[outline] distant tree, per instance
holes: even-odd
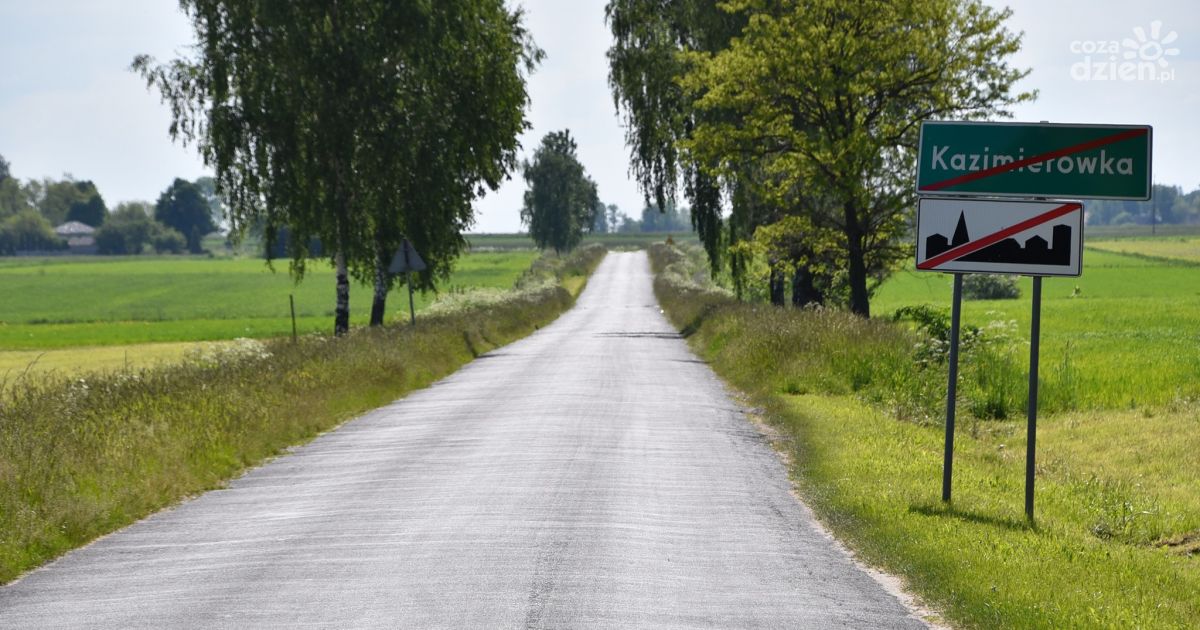
[[[2,184],[11,177],[10,167],[10,163],[0,154],[0,184]]]
[[[227,227],[228,215],[227,209],[223,199],[217,192],[216,187],[216,179],[210,176],[203,176],[194,181],[193,184],[204,200],[209,207],[212,224],[219,229],[223,229]]]
[[[616,231],[620,233],[635,233],[642,232],[642,222],[622,213],[619,217],[620,221],[619,226]]]
[[[92,182],[88,181],[75,182],[75,187],[78,193],[78,198],[70,204],[65,221],[77,221],[96,228],[103,224],[108,214],[108,210],[100,194]]]
[[[8,255],[21,251],[55,250],[65,248],[66,244],[54,231],[49,221],[34,209],[26,209],[5,219],[0,224],[0,253]]]
[[[597,201],[594,212],[594,221],[591,228],[592,233],[602,234],[608,232],[607,206],[603,202]]]
[[[142,252],[158,225],[149,214],[150,205],[138,202],[120,203],[113,211],[106,222],[96,230],[95,236],[98,252],[105,255],[136,255]]]
[[[692,228],[690,214],[686,208],[682,210],[677,209],[674,203],[668,202],[666,212],[660,211],[658,206],[654,204],[648,205],[643,208],[641,222],[641,232],[690,232]]]
[[[619,225],[619,216],[620,212],[618,206],[615,204],[608,204],[606,209],[608,230],[610,233],[617,232]]]
[[[40,190],[35,191],[38,209],[51,224],[57,226],[67,221],[73,207],[80,206],[85,206],[91,202],[93,197],[100,197],[92,181],[77,181],[69,174],[62,180],[56,181],[47,178],[41,182]],[[87,208],[82,208],[76,212],[81,211],[86,214],[91,210]],[[99,205],[104,206],[101,199]]]
[[[150,236],[150,243],[156,253],[182,254],[186,249],[187,241],[183,234],[174,229],[156,222]]]
[[[25,210],[34,209],[33,205],[29,203],[27,189],[21,185],[20,181],[12,176],[0,181],[0,220],[9,217]]]
[[[559,253],[572,250],[582,239],[584,232],[592,228],[599,202],[595,183],[587,176],[576,155],[577,146],[567,130],[546,134],[531,160],[523,163],[524,176],[528,185],[521,214],[522,224],[529,226],[531,236],[540,248],[552,248]]]
[[[185,236],[188,250],[193,253],[202,252],[201,243],[203,236],[215,230],[208,204],[194,184],[177,177],[169,188],[163,192],[156,204],[154,218],[163,224],[176,230]]]

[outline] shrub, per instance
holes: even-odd
[[[55,250],[66,248],[66,244],[54,231],[48,220],[35,210],[26,209],[5,219],[0,225],[0,254],[12,254],[19,251]]]
[[[163,253],[178,254],[183,253],[187,246],[187,241],[184,235],[177,230],[161,224],[156,224],[156,228],[151,237],[151,243],[156,252],[161,254]]]
[[[980,300],[1015,299],[1020,297],[1020,290],[1018,286],[1016,276],[992,274],[967,274],[963,279],[963,297],[967,299]]]

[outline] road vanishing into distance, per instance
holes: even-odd
[[[784,465],[707,366],[693,355],[656,306],[646,255],[610,252],[573,309],[534,335],[483,356],[434,386],[367,414],[212,492],[141,521],[0,588],[0,628],[912,628],[925,625],[814,527],[807,510],[792,496]]]

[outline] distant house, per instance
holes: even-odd
[[[95,228],[78,221],[70,221],[56,227],[53,231],[67,242],[69,254],[96,254],[98,250],[94,236]]]

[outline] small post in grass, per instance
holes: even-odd
[[[297,332],[296,317],[294,301],[294,294],[289,294],[289,299],[291,315],[292,331],[292,337],[293,343],[297,343]]]
[[[410,325],[415,327],[415,312],[412,279],[412,272],[408,270],[406,277],[406,282],[408,290],[408,294],[410,307]]]
[[[1038,394],[1038,371],[1040,336],[1040,320],[1042,285],[1042,276],[1033,276],[1032,301],[1029,382],[1027,416],[1028,420],[1027,431],[1027,451],[1025,497],[1025,510],[1027,518],[1032,522],[1034,518],[1034,488],[1036,429]]]
[[[956,399],[956,388],[957,380],[963,273],[954,273],[949,355],[948,362],[948,378],[946,414],[942,501],[951,502],[953,454],[955,423]]]

